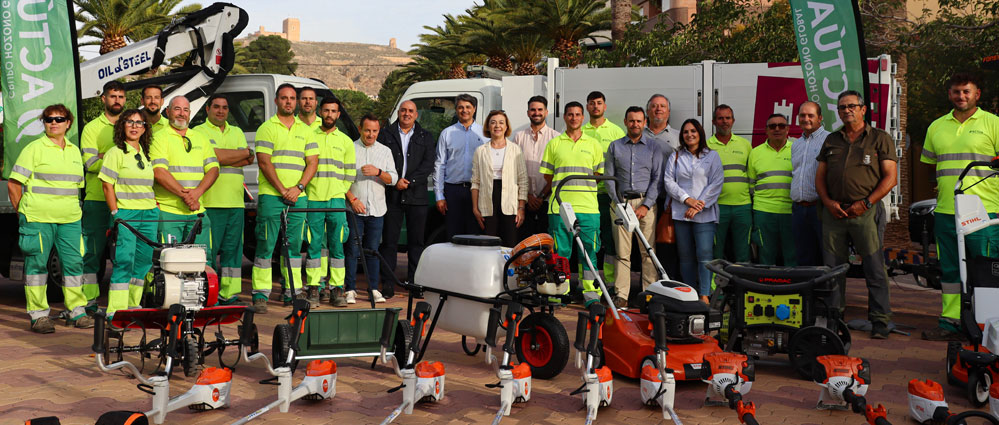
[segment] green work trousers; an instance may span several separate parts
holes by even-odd
[[[753,217],[754,223],[753,238],[759,249],[759,264],[770,265],[776,265],[778,254],[782,258],[784,266],[792,267],[797,265],[791,215],[790,213],[786,214],[770,213],[753,210]]]
[[[107,312],[107,317],[112,317],[117,310],[140,307],[141,298],[143,293],[145,277],[152,265],[153,247],[139,240],[133,232],[121,225],[117,225],[114,249],[113,268],[111,273]],[[114,218],[125,221],[150,240],[156,240],[159,215],[160,211],[156,208],[144,210],[119,209]]]
[[[83,201],[82,210],[82,233],[85,246],[85,252],[83,258],[83,292],[87,300],[88,307],[95,307],[99,293],[98,278],[97,274],[104,259],[104,253],[107,242],[107,233],[111,224],[110,211],[105,201]]]
[[[345,212],[308,212],[306,219],[308,229],[309,245],[305,265],[308,286],[320,286],[320,281],[326,274],[326,269],[322,260],[329,257],[329,270],[330,278],[329,283],[331,287],[343,287],[345,276],[344,243],[348,240],[349,232]],[[328,201],[307,201],[307,208],[345,208],[345,200],[341,198],[335,198]]]
[[[598,301],[602,295],[601,289],[595,286],[596,271],[589,268],[581,256],[585,255],[589,258],[591,263],[596,263],[596,253],[600,248],[600,220],[598,214],[585,214],[577,213],[576,216],[580,226],[580,236],[585,252],[578,253],[579,263],[582,270],[580,281],[584,300],[588,303],[594,301]],[[559,214],[549,214],[549,229],[555,241],[555,249],[557,254],[566,258],[570,258],[573,251],[577,246],[571,234],[565,227]]]
[[[25,276],[25,293],[27,304],[27,311],[32,321],[49,316],[50,310],[47,300],[47,264],[50,253],[54,248],[58,255],[62,269],[64,302],[71,318],[75,319],[85,314],[86,298],[83,292],[82,267],[82,258],[84,251],[81,224],[79,220],[69,223],[48,223],[28,222],[23,214],[19,214],[19,235],[18,244],[25,258],[24,268]]]
[[[243,258],[243,244],[244,208],[206,208],[206,214],[210,219],[212,224],[211,229],[212,248],[209,253],[208,261],[219,274],[220,279],[219,302],[228,300],[239,295],[241,291],[241,270]]]
[[[158,229],[160,243],[167,243],[168,239],[172,239],[176,243],[182,242],[189,234],[193,229],[195,223],[198,218],[196,214],[182,215],[159,211],[160,221]],[[211,221],[209,216],[207,215],[201,217],[201,230],[195,237],[193,243],[204,247],[206,252],[206,258],[211,251],[213,244],[211,234]],[[210,259],[206,265],[211,263]]]
[[[961,295],[962,287],[960,279],[956,226],[954,215],[934,212],[934,233],[936,241],[937,253],[942,273],[941,279],[942,295],[942,312],[939,321],[941,326],[955,331],[960,329],[959,321],[961,316]],[[972,258],[978,256],[995,256],[999,251],[999,228],[991,227],[980,230],[965,237],[966,258]],[[989,218],[996,218],[996,214],[989,214]]]
[[[878,230],[878,224],[876,219],[877,209],[871,208],[858,217],[837,219],[824,206],[820,206],[821,210],[819,214],[821,220],[822,234],[823,259],[826,266],[833,267],[848,263],[850,254],[849,245],[851,241],[857,255],[861,256],[868,293],[868,318],[873,323],[881,323],[887,325],[890,321],[891,312],[890,305],[890,293],[885,266],[882,243]],[[845,278],[836,283],[837,289],[833,303],[842,313],[845,309],[846,287]]]
[[[273,195],[260,195],[257,208],[256,245],[256,251],[252,273],[253,298],[269,298],[273,286],[272,275],[272,260],[278,239],[281,222],[280,217],[283,210],[288,207],[282,202],[280,197]],[[302,244],[306,213],[290,213],[288,217],[288,223],[287,234],[290,248],[291,275],[296,279],[295,294],[301,292],[303,286],[300,281],[302,262],[300,248]],[[298,198],[294,208],[307,208],[307,198],[303,196]],[[286,288],[288,280],[288,272],[283,272]]]
[[[607,193],[600,192],[597,196],[599,216],[600,234],[600,244],[602,255],[602,265],[594,265],[602,268],[605,282],[614,282],[616,279],[617,250],[613,238],[615,231],[612,225],[610,207],[612,203],[611,199]]]
[[[741,205],[725,205],[719,204],[719,220],[715,236],[714,253],[714,258],[724,259],[728,243],[731,243],[732,260],[736,262],[749,262],[751,258],[749,245],[751,232],[753,224],[753,212],[751,204]]]

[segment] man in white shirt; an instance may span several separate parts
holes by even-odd
[[[798,266],[823,266],[821,224],[818,214],[822,205],[815,188],[815,176],[818,165],[817,157],[829,132],[822,127],[821,107],[816,102],[806,101],[799,107],[798,122],[803,131],[803,135],[792,144],[792,178],[790,195],[792,202],[792,227],[796,240],[796,252]]]
[[[526,164],[529,183],[528,198],[524,221],[520,227],[518,237],[522,239],[537,233],[547,233],[548,222],[547,211],[547,201],[542,192],[546,184],[544,177],[540,172],[541,161],[548,142],[561,134],[547,125],[546,120],[548,114],[547,99],[543,96],[538,95],[529,99],[527,114],[530,121],[530,126],[514,134],[513,142],[521,148]]]

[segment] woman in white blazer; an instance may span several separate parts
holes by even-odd
[[[474,151],[471,184],[471,193],[474,216],[486,235],[500,236],[503,246],[512,247],[517,243],[516,230],[523,222],[528,190],[528,179],[522,151],[519,146],[507,140],[511,133],[506,113],[497,109],[488,114],[483,131],[485,136],[490,138],[489,142],[479,147]]]

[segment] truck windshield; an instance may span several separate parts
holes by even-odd
[[[457,122],[454,96],[444,96],[442,97],[429,97],[409,99],[415,103],[418,112],[418,116],[417,120],[421,127],[428,131],[432,134],[434,140],[436,140],[443,129]]]

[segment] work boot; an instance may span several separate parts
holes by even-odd
[[[268,308],[267,303],[267,298],[260,296],[255,296],[253,299],[253,305],[252,307],[257,314],[262,314],[267,313]]]
[[[329,288],[325,287],[320,290],[319,295],[319,299],[321,304],[322,303],[329,302],[330,298],[330,292]]]
[[[355,304],[356,302],[356,291],[354,290],[349,290],[351,291],[346,291],[345,295],[346,301],[349,304]]]
[[[319,307],[320,300],[319,291],[319,286],[309,286],[306,291],[307,293],[306,299],[309,301],[311,308],[315,308]]]
[[[959,332],[941,327],[938,327],[931,330],[922,332],[922,339],[932,341],[963,341],[964,337]]]
[[[223,300],[219,300],[217,304],[219,306],[250,306],[251,304],[245,301],[241,301],[238,296],[233,296]]]
[[[87,314],[82,314],[76,318],[67,320],[66,325],[69,326],[73,326],[79,329],[86,329],[94,327],[94,319],[90,316],[85,315]]]
[[[890,332],[886,323],[880,322],[874,322],[872,326],[871,335],[871,339],[888,339]]]
[[[295,299],[308,299],[307,294],[305,290],[301,290],[292,298],[287,296],[283,298],[283,305],[287,307],[288,306],[292,306]]]
[[[336,286],[331,288],[331,293],[332,305],[335,307],[347,307],[347,301],[344,294],[344,288],[342,287]]]
[[[97,303],[92,305],[89,305],[85,307],[85,314],[88,316],[94,316],[99,310]]]
[[[371,290],[371,295],[376,303],[382,303],[386,302],[386,300],[384,296],[377,290]]]
[[[55,329],[54,325],[51,319],[47,316],[34,320],[31,324],[31,331],[36,333],[43,334],[54,333]]]

